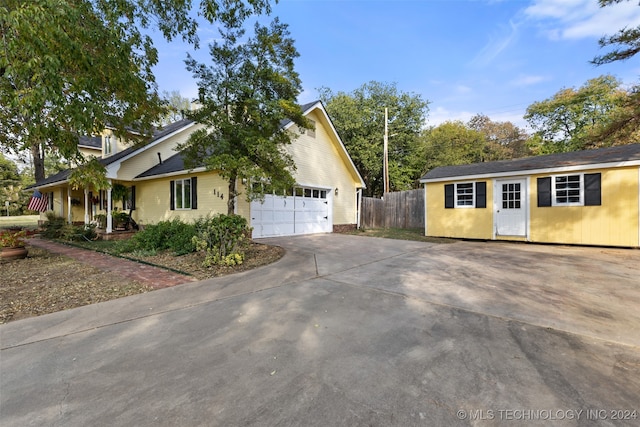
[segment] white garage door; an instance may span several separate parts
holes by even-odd
[[[333,227],[330,211],[330,192],[326,189],[303,187],[295,188],[294,195],[286,196],[266,195],[264,201],[256,201],[251,203],[251,223],[254,238],[331,232]]]

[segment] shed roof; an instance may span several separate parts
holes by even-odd
[[[598,149],[545,155],[509,160],[478,163],[463,165],[438,167],[428,172],[421,178],[420,182],[436,181],[448,178],[458,178],[474,176],[487,176],[510,173],[517,174],[525,174],[531,171],[551,170],[557,168],[578,168],[582,166],[609,164],[613,165],[628,162],[640,162],[640,144],[631,144]]]

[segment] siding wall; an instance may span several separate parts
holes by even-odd
[[[550,174],[536,175],[531,178],[530,207],[530,240],[536,242],[570,243],[592,245],[629,246],[640,246],[638,232],[639,215],[638,211],[639,183],[639,173],[637,167],[604,170],[591,170],[587,173],[601,173],[601,206],[537,207],[537,177],[550,176]]]
[[[136,181],[136,209],[133,214],[134,219],[141,224],[151,224],[176,218],[188,222],[209,214],[213,215],[227,212],[228,190],[228,183],[216,174],[212,173],[198,173],[152,180]],[[170,180],[197,177],[198,208],[187,210],[170,210]],[[223,199],[215,195],[214,191],[223,195]]]
[[[476,239],[492,239],[493,221],[492,203],[493,199],[493,186],[491,180],[487,180],[486,196],[487,208],[477,208],[473,207],[445,209],[444,204],[445,195],[444,190],[445,185],[456,181],[426,184],[426,207],[425,234],[429,236]],[[466,180],[460,182],[470,182]]]
[[[640,247],[640,172],[637,166],[624,168],[581,171],[570,173],[601,173],[601,206],[561,206],[537,207],[537,178],[567,173],[551,173],[529,176],[529,209],[528,240],[532,242],[634,247]],[[426,183],[426,219],[425,234],[429,236],[482,239],[492,239],[493,217],[493,180],[489,179],[487,183],[487,209],[465,208],[444,209],[444,185],[457,181]],[[499,235],[496,239],[511,239]]]
[[[316,122],[315,138],[311,137],[306,133],[299,136],[297,141],[287,147],[288,152],[292,155],[298,171],[293,175],[297,182],[302,185],[325,187],[332,191],[333,205],[333,224],[353,224],[357,223],[356,212],[356,188],[358,184],[357,177],[353,176],[345,164],[349,160],[343,157],[338,149],[339,143],[327,129],[328,125],[319,114],[313,112],[306,116]],[[333,192],[338,188],[338,196]]]
[[[195,131],[202,126],[194,125],[184,130],[178,134],[159,143],[153,147],[147,150],[142,152],[131,158],[122,162],[120,168],[117,172],[118,180],[127,181],[132,179],[141,173],[157,165],[159,161],[158,157],[158,153],[160,153],[163,161],[176,154],[175,148],[177,144],[186,142],[191,132]]]

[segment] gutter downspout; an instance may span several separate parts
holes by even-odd
[[[361,229],[361,215],[362,195],[362,188],[358,188],[356,193],[357,203],[357,207],[356,214],[357,216],[356,221],[357,229]]]

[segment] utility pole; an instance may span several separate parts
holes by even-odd
[[[384,189],[384,193],[389,192],[389,184],[388,161],[388,108],[385,107],[384,135],[383,164],[383,173]]]

